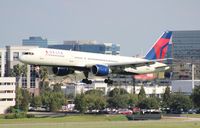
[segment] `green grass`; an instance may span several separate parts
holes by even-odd
[[[28,118],[20,119],[0,119],[0,128],[5,128],[3,127],[10,128],[60,128],[200,128],[200,122],[198,121],[191,121],[191,122],[183,120],[175,119],[166,119],[151,121],[127,121],[126,117],[122,115],[72,115],[69,116],[53,118],[48,117],[46,118],[34,118],[26,119]]]
[[[8,124],[17,123],[15,122],[20,123],[32,123],[36,122],[41,123],[55,123],[72,122],[83,122],[100,121],[125,121],[128,119],[125,116],[121,115],[69,115],[71,116],[60,117],[52,118],[54,117],[38,118],[29,118],[13,119],[0,119],[0,124],[5,124],[10,123]]]
[[[187,117],[196,118],[200,118],[200,114],[182,114],[182,116]]]
[[[174,122],[154,121],[99,121],[95,122],[90,121],[92,122],[74,122],[56,123],[36,123],[12,124],[0,124],[0,127],[5,128],[3,127],[10,128],[48,128],[199,128],[200,126],[200,122]]]

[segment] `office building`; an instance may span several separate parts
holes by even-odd
[[[6,58],[6,54],[5,49],[0,49],[0,77],[4,77],[5,75],[5,66]]]
[[[0,77],[0,114],[5,114],[7,110],[10,106],[15,106],[15,96],[16,98],[15,90],[16,86],[15,84],[16,80],[15,77]]]
[[[24,52],[28,50],[33,48],[37,48],[39,46],[6,46],[6,62],[5,75],[8,76],[12,76],[14,66],[18,64],[25,65],[19,61],[19,56]],[[39,79],[38,79],[35,71],[35,67],[32,65],[27,65],[27,73],[25,74],[21,74],[21,77],[18,78],[20,79],[16,81],[16,85],[20,85],[18,86],[27,89],[29,92],[37,95],[39,92]]]
[[[109,43],[98,43],[97,41],[93,40],[75,40],[73,41],[64,41],[64,43],[63,44],[49,45],[48,47],[50,48],[61,49],[77,51],[90,52],[95,53],[110,54],[115,55],[119,55],[120,53],[120,46],[119,44]]]
[[[33,37],[29,37],[29,39],[23,39],[22,41],[22,45],[25,46],[37,46],[43,48],[49,47],[48,46],[48,40],[46,39],[41,38],[43,37],[37,37],[31,36]]]
[[[176,80],[179,79],[191,79],[192,70],[191,65],[194,64],[195,64],[195,79],[200,79],[200,39],[200,30],[197,30],[193,31],[173,31],[172,42],[173,43],[172,50],[173,65],[172,66],[173,77],[172,78]]]
[[[172,39],[173,45],[173,58],[186,61],[189,62],[200,62],[200,30],[198,31],[173,31],[173,35]]]

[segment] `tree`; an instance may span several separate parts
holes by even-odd
[[[145,99],[146,98],[146,94],[143,86],[142,84],[140,91],[138,95],[138,99],[141,100]]]
[[[52,94],[51,90],[46,90],[42,91],[40,95],[41,95],[42,103],[44,106],[49,107],[49,105],[51,101],[50,96],[51,98],[51,92]]]
[[[121,95],[128,94],[128,93],[125,89],[121,88],[115,88],[109,92],[109,97],[114,97],[118,95]]]
[[[65,103],[65,98],[63,93],[61,92],[52,92],[51,94],[49,108],[50,106],[50,111],[56,111],[60,109],[61,109],[62,105],[66,104]]]
[[[64,95],[62,91],[61,90],[60,84],[55,84],[53,90],[50,88],[48,84],[50,83],[47,81],[43,81],[45,82],[41,82],[40,88],[40,92],[43,106],[47,106],[45,107],[50,109],[50,111],[56,111],[60,109],[61,109],[62,105],[66,104],[66,100]]]
[[[107,103],[105,97],[101,96],[97,96],[95,99],[95,109],[100,110],[101,110],[106,107]]]
[[[15,108],[25,111],[25,112],[28,111],[28,107],[31,97],[30,93],[26,90],[24,89],[22,89],[17,86],[16,89],[16,103]]]
[[[103,96],[104,94],[104,92],[100,90],[92,89],[93,90],[89,90],[85,92],[86,96],[87,94],[90,95],[94,95]]]
[[[16,105],[15,105],[17,109],[21,109],[20,108],[22,101],[23,97],[22,94],[22,90],[21,87],[20,89],[18,85],[16,88]]]
[[[37,108],[38,107],[42,106],[42,101],[41,96],[37,96],[33,97],[33,99],[32,106]]]
[[[200,108],[200,86],[195,86],[195,87],[191,95],[191,98],[193,102],[196,107]]]
[[[57,104],[55,100],[52,100],[49,105],[50,110],[51,112],[55,112],[59,109],[58,108]]]
[[[138,96],[135,94],[129,94],[128,106],[129,105],[131,107],[135,107],[138,102]]]
[[[28,91],[24,89],[22,91],[22,95],[23,97],[21,103],[21,108],[20,106],[21,110],[22,110],[26,112],[28,111],[28,107],[30,100],[31,97]]]
[[[13,69],[14,74],[16,77],[20,77],[23,71],[22,68],[23,67],[19,64],[15,65],[14,64]]]
[[[128,106],[129,99],[130,99],[128,94],[123,94],[125,95],[117,95],[113,97],[110,97],[108,100],[109,107],[114,108],[127,108]]]
[[[11,73],[13,77],[14,75],[16,78],[17,87],[19,85],[19,81],[22,74],[25,76],[26,76],[27,70],[27,65],[23,65],[17,64],[18,65],[14,65],[13,68],[12,72],[14,73]]]
[[[66,104],[66,100],[64,95],[61,89],[62,84],[61,83],[57,83],[53,85],[52,84],[53,88],[52,90],[49,86],[48,75],[49,75],[48,68],[43,66],[41,67],[39,72],[41,81],[40,82],[40,91],[42,102],[43,105],[50,109],[50,111],[55,111],[59,110],[62,106],[62,105]]]
[[[40,70],[40,75],[41,81],[49,80],[48,79],[48,75],[49,75],[47,67],[41,67]]]
[[[179,93],[178,94],[174,94],[171,96],[170,105],[170,109],[177,112],[186,111],[191,108],[192,108],[192,103],[189,97]]]
[[[50,111],[54,112],[60,109],[61,109],[62,105],[64,105],[65,101],[65,98],[63,93],[59,92],[52,92],[51,91],[50,98],[48,106],[50,110]]]
[[[79,112],[80,110],[80,113],[84,113],[87,109],[87,104],[85,96],[86,95],[82,93],[82,94],[76,96],[75,101],[74,99],[75,106],[75,110],[76,108]]]
[[[56,92],[61,92],[62,90],[61,91],[61,86],[64,84],[61,83],[57,83],[53,85],[53,91]]]
[[[48,92],[52,90],[51,89],[49,86],[49,82],[47,81],[40,81],[39,86],[41,96],[44,92]]]
[[[142,99],[141,102],[140,100],[137,106],[142,109],[158,109],[159,108],[159,104],[156,99],[157,98],[144,98],[146,99]]]
[[[126,90],[122,88],[114,88],[113,90],[109,92],[108,105],[109,107],[114,108],[127,108],[129,106],[130,96]]]
[[[105,108],[106,104],[107,104],[106,101],[105,97],[103,96],[103,92],[100,90],[90,90],[86,92],[85,95],[87,109],[92,110],[97,109],[95,110],[100,110],[104,108]]]
[[[162,103],[163,107],[164,107],[168,108],[170,104],[171,95],[170,91],[170,87],[168,86],[167,86],[163,95],[163,101],[162,99],[163,103],[162,101],[163,105]]]

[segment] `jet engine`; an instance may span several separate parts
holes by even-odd
[[[67,67],[53,67],[52,70],[54,74],[58,76],[62,76],[74,73],[74,70],[71,69]]]
[[[109,74],[110,73],[110,69],[106,66],[105,65],[101,65],[97,64],[98,65],[93,65],[92,68],[92,73],[97,76],[105,76]]]

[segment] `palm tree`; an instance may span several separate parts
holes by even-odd
[[[18,65],[14,65],[13,70],[13,74],[12,75],[16,77],[16,83],[18,87],[19,85],[19,81],[22,75],[22,73],[25,77],[27,73],[27,65],[23,65],[17,64]]]
[[[48,78],[49,75],[47,67],[41,67],[40,70],[40,77],[42,82],[43,80],[43,82],[49,79]]]
[[[48,79],[49,75],[47,67],[41,67],[39,72],[41,81],[40,82],[40,93],[41,93],[45,90],[49,89],[48,84],[49,86],[49,80]]]

